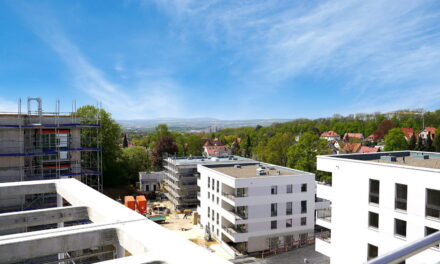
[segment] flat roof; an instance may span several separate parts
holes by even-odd
[[[422,168],[435,169],[440,169],[440,153],[435,152],[413,151],[390,151],[392,152],[387,152],[369,153],[359,154],[329,155],[329,157],[344,159],[349,159],[356,160],[365,161],[373,163],[378,163],[394,165],[403,166],[409,166]]]
[[[253,160],[239,156],[234,156],[230,155],[232,156],[211,157],[204,157],[200,156],[194,157],[168,157],[168,160],[172,162],[177,165],[186,165],[201,164],[206,163],[206,164],[218,162],[228,162],[233,163],[239,161],[253,161]]]
[[[248,164],[242,165],[238,168],[231,164],[223,165],[218,165],[207,166],[207,167],[216,171],[230,176],[236,178],[246,178],[263,177],[284,176],[288,176],[299,175],[306,172],[297,171],[295,170],[273,165],[261,163],[254,164]],[[262,175],[257,175],[257,170],[260,164],[264,167],[260,169],[266,173]]]

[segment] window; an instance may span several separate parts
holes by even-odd
[[[425,227],[425,236],[427,236],[436,232],[438,232],[438,230],[433,228],[427,227]],[[437,245],[433,246],[438,249],[440,248],[438,243]]]
[[[277,216],[277,203],[272,203],[271,206],[271,215],[272,217]]]
[[[292,202],[287,202],[286,205],[286,215],[292,215]]]
[[[219,229],[216,229],[217,237],[219,237]]]
[[[305,200],[303,201],[301,201],[301,213],[307,213],[307,201]]]
[[[209,220],[210,214],[210,207],[206,208],[208,209],[208,216],[207,214]]]
[[[293,185],[291,184],[290,184],[286,186],[286,193],[292,193],[293,189]]]
[[[214,209],[212,209],[212,219],[214,222],[215,213]]]
[[[216,223],[218,226],[219,222],[219,213],[217,213],[216,216]]]
[[[440,192],[439,190],[427,189],[426,192],[426,211],[425,213],[427,217],[429,217],[440,218]]]
[[[368,244],[367,254],[368,258],[367,259],[369,260],[377,257],[378,255],[378,247],[370,244]]]
[[[307,223],[307,218],[305,217],[301,217],[301,226],[305,226]]]
[[[277,193],[277,186],[271,186],[271,193],[272,195],[276,195]]]
[[[208,199],[210,199],[210,192],[208,192]]]
[[[369,212],[369,218],[368,223],[369,227],[372,227],[378,229],[379,227],[379,214],[373,212]]]
[[[369,203],[379,204],[379,182],[378,180],[374,180],[370,179],[369,182]]]
[[[216,198],[217,204],[219,204],[219,197]]]
[[[397,236],[406,237],[407,222],[403,220],[397,219],[395,219],[394,232],[395,235]]]
[[[247,188],[237,188],[237,197],[247,197]]]
[[[219,192],[219,181],[217,181],[217,186],[216,191]]]
[[[277,221],[275,220],[273,221],[271,221],[271,229],[277,229]]]
[[[401,184],[397,184],[396,182],[395,189],[395,209],[397,210],[401,210],[406,211],[407,209],[407,185]]]
[[[302,184],[301,187],[301,192],[307,192],[307,184]]]
[[[215,186],[215,181],[216,180],[212,179],[212,190],[214,190]]]
[[[287,219],[286,222],[286,228],[292,227],[292,219]]]
[[[213,203],[215,198],[214,194],[211,196]]]
[[[208,188],[210,188],[210,177],[208,177]]]

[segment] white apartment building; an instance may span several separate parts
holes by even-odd
[[[317,196],[324,199],[331,200],[331,214],[327,211],[317,211],[316,224],[328,229],[331,236],[325,239],[316,238],[316,250],[330,257],[332,263],[339,264],[350,263],[364,263],[368,260],[387,253],[440,230],[440,153],[435,153],[408,151],[321,156],[317,157],[317,170],[332,172],[332,185],[317,184]],[[439,263],[440,259],[440,253],[438,245],[406,259],[406,264]]]
[[[198,197],[200,204],[198,211],[201,217],[200,222],[215,239],[221,242],[224,248],[233,256],[245,253],[263,251],[278,247],[283,244],[291,245],[293,241],[306,240],[314,237],[315,189],[314,174],[273,165],[253,161],[245,164],[225,164],[197,165],[200,176],[198,183],[200,190]]]

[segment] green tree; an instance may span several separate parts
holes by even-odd
[[[405,138],[405,135],[403,131],[399,128],[394,128],[390,130],[389,130],[386,136],[385,137],[385,151],[389,151],[404,150],[408,148],[408,144]]]
[[[298,142],[290,147],[288,151],[288,165],[289,167],[314,173],[316,172],[316,156],[319,155],[328,154],[331,152],[327,146],[327,141],[323,139],[320,139],[318,135],[310,132],[306,132],[300,137]]]
[[[428,151],[434,151],[433,143],[430,132],[428,132],[426,143],[425,150]]]
[[[192,134],[187,137],[187,151],[186,155],[199,156],[203,155],[202,154],[203,144],[204,142],[199,135],[193,134]]]
[[[434,149],[436,152],[440,152],[440,135],[436,134],[434,138],[434,142],[433,143]],[[436,130],[440,132],[440,128],[438,129]]]
[[[410,138],[408,146],[409,150],[415,150],[416,148],[416,139],[415,134],[412,134],[411,138]]]
[[[86,105],[78,109],[76,114],[81,117],[81,123],[86,124],[95,123],[98,116],[100,119],[100,131],[99,138],[96,134],[96,129],[92,128],[88,128],[82,129],[81,134],[83,144],[88,145],[96,145],[98,137],[100,140],[102,151],[102,169],[104,186],[113,186],[119,184],[121,174],[124,174],[123,168],[120,161],[121,153],[120,142],[121,144],[121,127],[111,118],[111,114],[102,109],[101,110],[91,105]],[[93,153],[82,153],[85,155],[93,155]],[[92,141],[87,142],[88,138]]]
[[[152,159],[154,167],[158,169],[162,168],[163,158],[164,156],[169,155],[176,155],[178,151],[178,148],[174,139],[172,135],[162,135],[156,143],[155,149],[153,152],[153,159]]]
[[[419,136],[418,139],[416,147],[416,150],[421,151],[425,150],[424,147],[423,140],[421,136]]]
[[[258,153],[258,157],[263,161],[283,166],[286,166],[288,158],[287,155],[288,148],[294,143],[294,137],[292,134],[284,133],[277,133],[272,137],[268,140],[267,144],[259,149]]]
[[[151,165],[149,155],[147,150],[144,147],[137,146],[133,147],[124,148],[122,152],[122,159],[127,169],[127,177],[124,179],[126,183],[135,184],[138,180],[138,173],[142,171],[147,171],[151,170]]]

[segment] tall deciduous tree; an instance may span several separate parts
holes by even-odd
[[[436,152],[440,152],[440,135],[436,134],[434,138],[434,142],[433,143],[434,149]],[[436,130],[440,132],[440,130],[438,129]]]
[[[166,155],[174,155],[178,152],[178,148],[172,135],[163,135],[157,140],[155,149],[153,152],[153,165],[157,168],[161,168],[162,166],[163,160],[163,156]]]
[[[408,146],[409,150],[415,150],[416,148],[416,139],[415,134],[412,134],[411,138],[410,138]]]
[[[387,135],[385,137],[385,151],[391,151],[404,150],[408,148],[408,143],[406,139],[405,140],[405,135],[403,131],[401,129],[397,128],[392,128],[394,129],[389,130]]]
[[[138,181],[138,173],[142,171],[148,171],[151,169],[151,165],[148,152],[144,147],[137,146],[133,147],[123,148],[122,159],[126,166],[127,170],[127,177],[126,179],[127,183],[134,184]]]
[[[424,147],[423,140],[421,136],[419,135],[416,147],[416,150],[421,151],[425,150]]]
[[[122,174],[124,174],[120,161],[121,154],[121,150],[119,145],[121,140],[120,136],[121,134],[121,127],[112,119],[110,114],[103,109],[99,109],[91,105],[86,105],[78,109],[76,114],[81,117],[81,122],[84,124],[88,124],[96,122],[96,117],[100,115],[100,135],[102,151],[102,158],[104,186],[113,186],[119,184],[121,180],[120,178]],[[92,135],[89,133],[96,133],[91,129],[82,129],[82,139],[92,138],[91,139],[96,141],[97,139],[96,135]],[[87,144],[94,142],[84,142]]]
[[[428,133],[426,143],[425,150],[428,151],[432,151],[434,150],[433,146],[433,142],[431,137],[431,133],[429,131]]]
[[[388,132],[390,130],[396,127],[396,125],[390,120],[384,120],[378,124],[377,128],[374,132],[373,134],[375,138],[376,141],[379,140],[383,139]]]
[[[319,135],[311,132],[307,132],[302,134],[298,142],[290,147],[288,151],[288,166],[296,169],[316,173],[316,155],[328,154],[331,152],[327,146],[327,141],[319,138]]]

